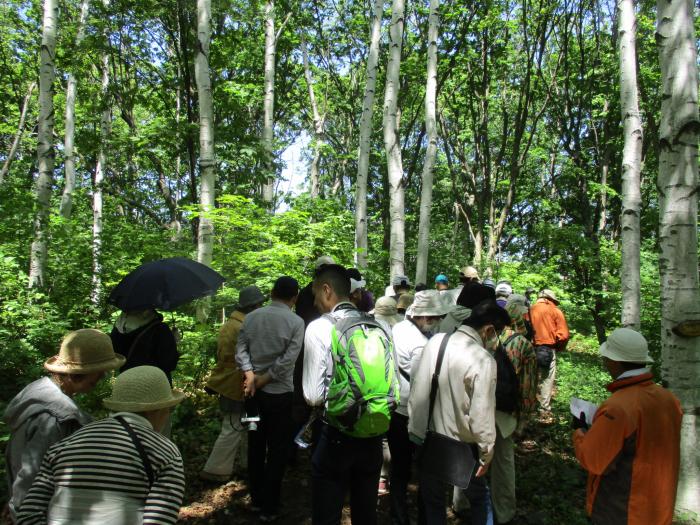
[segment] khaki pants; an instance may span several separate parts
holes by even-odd
[[[514,518],[516,510],[515,477],[514,443],[511,435],[505,439],[502,435],[497,426],[497,432],[493,458],[489,470],[492,504],[497,521],[503,523],[510,521]]]
[[[206,463],[203,469],[206,472],[213,474],[230,476],[233,472],[234,465],[238,457],[238,467],[243,470],[247,470],[247,446],[248,442],[247,429],[240,424],[240,413],[236,412],[223,413],[222,422],[222,428]]]
[[[542,408],[545,410],[551,410],[551,401],[553,396],[553,392],[555,387],[556,371],[557,351],[552,351],[552,360],[548,370],[546,371],[540,368],[538,371],[540,380],[538,399]]]

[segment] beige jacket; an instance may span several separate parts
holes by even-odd
[[[495,413],[496,362],[489,352],[482,347],[483,343],[477,332],[470,327],[462,325],[452,335],[447,345],[439,377],[438,388],[430,429],[440,434],[469,443],[474,443],[478,446],[480,464],[488,464],[491,460],[496,437]],[[412,376],[409,403],[409,432],[419,438],[424,439],[428,423],[429,399],[432,376],[434,372],[440,345],[445,335],[439,334],[429,340],[423,351],[416,370]]]
[[[242,401],[243,397],[242,374],[235,361],[236,347],[242,324],[246,316],[243,312],[236,310],[221,328],[219,334],[217,345],[217,365],[212,371],[206,386],[221,395],[233,400]]]

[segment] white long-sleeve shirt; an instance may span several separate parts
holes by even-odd
[[[480,464],[486,464],[490,462],[496,437],[495,416],[496,362],[489,352],[483,348],[483,343],[477,331],[463,324],[454,333],[447,344],[438,381],[438,389],[430,429],[440,434],[468,443],[474,443],[478,446]],[[429,400],[432,376],[434,372],[440,345],[446,335],[439,334],[431,338],[423,350],[420,360],[412,376],[409,403],[409,432],[419,438],[424,439],[428,425]]]
[[[392,329],[397,365],[399,369],[400,397],[400,403],[395,412],[408,417],[408,403],[410,392],[410,379],[411,375],[416,368],[420,358],[423,348],[429,340],[410,319],[406,319],[394,325]]]

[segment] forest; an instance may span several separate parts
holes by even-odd
[[[495,281],[508,279],[516,290],[549,288],[558,293],[574,337],[563,361],[553,419],[541,422],[518,446],[520,512],[534,523],[587,523],[583,503],[585,479],[572,456],[567,406],[570,395],[604,400],[606,377],[596,352],[608,333],[621,325],[640,330],[649,342],[656,379],[676,393],[683,407],[681,474],[676,510],[680,524],[700,519],[700,299],[698,265],[698,115],[697,6],[690,0],[486,0],[427,0],[3,0],[0,4],[0,390],[0,409],[25,385],[38,377],[66,331],[90,326],[109,332],[119,311],[106,302],[110,291],[127,273],[144,262],[181,255],[211,266],[227,279],[219,294],[166,313],[166,321],[178,330],[180,359],[174,380],[189,396],[176,415],[174,437],[194,477],[218,431],[215,400],[203,392],[204,381],[215,360],[217,332],[243,287],[254,283],[267,293],[277,276],[288,275],[307,285],[320,254],[359,269],[376,298],[397,274],[431,287],[439,272],[456,281],[459,269],[470,264]],[[238,485],[214,493],[196,483],[189,488],[182,522],[217,523],[229,516],[220,500],[241,498]],[[80,400],[97,415],[107,387]],[[0,449],[10,432],[0,423]]]

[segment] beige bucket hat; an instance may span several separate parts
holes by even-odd
[[[609,335],[606,341],[600,347],[600,354],[614,361],[622,362],[641,363],[650,363],[654,361],[649,355],[647,342],[643,335],[636,331],[628,328],[618,328]]]
[[[178,390],[172,389],[164,372],[157,367],[149,366],[139,366],[127,370],[118,376],[115,381],[111,397],[102,401],[108,409],[115,411],[142,412],[161,409],[174,406],[180,403],[185,397],[184,393]]]
[[[411,317],[430,316],[441,316],[446,315],[449,311],[449,309],[443,300],[441,294],[436,290],[424,290],[416,293],[413,301],[406,311],[406,315]]]
[[[559,304],[559,300],[556,296],[555,292],[550,289],[544,289],[540,291],[539,296],[541,298],[545,298],[550,300],[556,304]]]
[[[385,296],[378,299],[375,304],[375,308],[371,312],[377,320],[385,321],[391,326],[392,326],[401,320],[400,319],[397,314],[397,303],[394,298]]]
[[[119,368],[125,363],[126,358],[114,352],[111,340],[107,334],[95,329],[81,329],[67,333],[62,341],[59,353],[45,361],[44,368],[52,373],[77,374],[86,374],[109,371]]]

